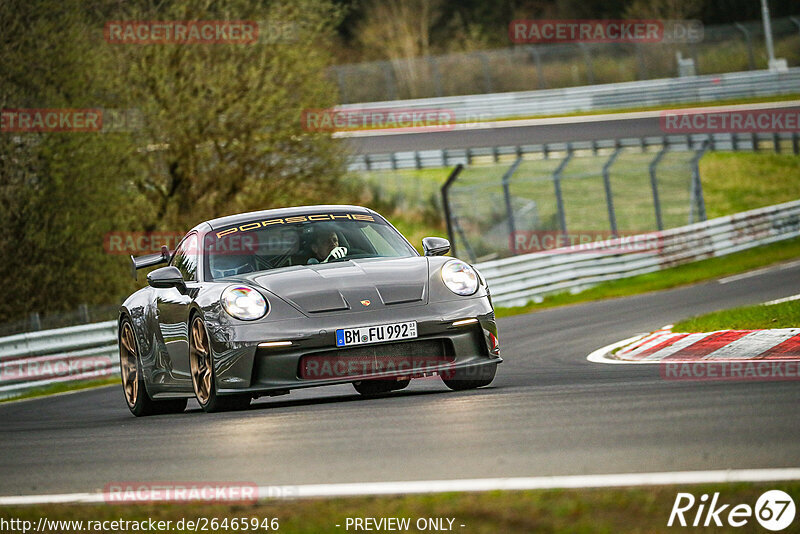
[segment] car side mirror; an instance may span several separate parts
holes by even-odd
[[[446,239],[438,237],[426,237],[422,239],[422,243],[425,256],[439,256],[447,254],[450,249],[450,242]]]
[[[182,293],[186,291],[186,285],[181,272],[176,266],[167,266],[154,270],[147,275],[148,284],[152,287],[161,289],[176,288]]]

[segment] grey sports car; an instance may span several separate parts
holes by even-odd
[[[120,308],[119,339],[123,393],[130,411],[136,416],[184,411],[188,398],[195,397],[205,412],[244,409],[258,396],[285,394],[296,388],[351,383],[361,395],[378,395],[405,388],[412,378],[439,376],[454,391],[488,385],[494,378],[500,359],[496,322],[487,283],[473,267],[460,260],[444,256],[451,246],[445,238],[423,238],[424,257],[382,216],[363,207],[337,205],[298,207],[241,214],[203,222],[187,233],[173,253],[163,247],[161,253],[131,259],[134,270],[168,264],[147,274],[148,285],[131,295]]]

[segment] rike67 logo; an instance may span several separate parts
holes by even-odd
[[[796,511],[795,504],[791,496],[780,490],[768,490],[760,496],[753,507],[747,504],[735,504],[725,503],[721,500],[719,492],[715,492],[712,496],[703,493],[698,500],[692,493],[678,493],[670,514],[667,526],[716,527],[730,526],[737,528],[746,525],[754,518],[764,528],[771,531],[782,531],[793,523]]]

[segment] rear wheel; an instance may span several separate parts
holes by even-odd
[[[250,394],[236,395],[225,395],[221,396],[217,394],[215,375],[209,339],[203,318],[196,316],[191,320],[190,345],[190,363],[193,386],[198,403],[205,412],[214,412],[246,409],[249,405],[251,400]]]
[[[358,382],[354,382],[353,385],[357,392],[363,396],[375,396],[406,388],[410,384],[410,379],[400,380],[387,380],[373,379],[371,380],[363,380]]]
[[[133,327],[129,319],[125,318],[121,323],[119,335],[120,363],[121,376],[124,396],[129,410],[136,416],[143,416],[172,413],[179,413],[185,411],[187,399],[175,399],[156,401],[150,398],[145,388]]]
[[[476,366],[459,369],[447,375],[441,376],[443,382],[449,388],[455,391],[473,389],[489,385],[493,380],[496,374],[497,364],[489,364],[487,365]]]

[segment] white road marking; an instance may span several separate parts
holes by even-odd
[[[795,294],[797,295],[794,295],[769,301],[763,303],[764,306],[778,304],[782,303],[796,300],[800,300],[800,294]]]
[[[771,469],[744,469],[582,475],[499,478],[354,483],[271,486],[259,486],[258,491],[259,499],[286,499],[409,494],[425,494],[429,493],[536,490],[627,487],[659,485],[706,484],[714,483],[791,481],[800,479],[800,468],[775,468]],[[105,497],[104,493],[73,493],[67,494],[13,496],[0,497],[0,506],[76,503],[104,503]]]
[[[622,360],[610,358],[612,351],[616,349],[636,342],[642,339],[649,334],[640,334],[630,338],[614,343],[596,350],[587,356],[587,360],[594,363],[620,364],[653,363],[655,362],[634,361]]]
[[[800,266],[800,260],[796,260],[788,263],[766,267],[740,274],[718,279],[718,283],[724,284],[760,275],[761,274],[774,271],[779,271],[791,268],[796,266]]]

